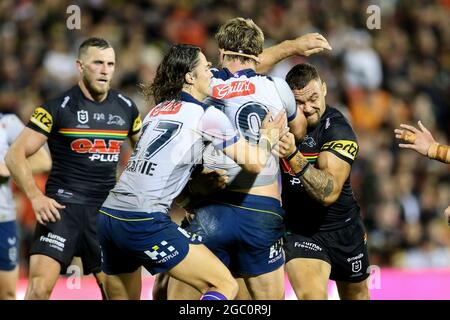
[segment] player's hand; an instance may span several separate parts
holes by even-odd
[[[449,226],[450,226],[450,206],[449,206],[445,209],[444,214],[445,216]]]
[[[293,133],[289,132],[287,134],[282,137],[277,145],[272,151],[272,153],[276,156],[280,158],[286,158],[288,157],[296,151],[297,147],[296,148],[295,137]]]
[[[287,126],[287,119],[285,110],[279,112],[277,116],[272,120],[272,113],[270,112],[266,115],[262,122],[261,128],[260,130],[260,134],[266,136],[270,142],[272,149],[276,145],[281,138],[289,132],[289,128]]]
[[[229,182],[229,178],[227,174],[226,170],[218,169],[213,170],[205,167],[201,173],[190,182],[189,189],[193,195],[209,195],[220,190],[225,188]]]
[[[410,125],[402,124],[399,126],[404,129],[394,129],[396,139],[404,140],[408,144],[399,144],[399,147],[402,148],[412,149],[423,155],[428,156],[428,151],[431,145],[436,142],[431,134],[428,129],[424,127],[420,120],[418,123],[420,130]]]
[[[308,56],[314,54],[318,53],[324,50],[324,49],[328,50],[332,50],[332,49],[328,42],[321,34],[317,33],[308,33],[293,40],[296,47],[296,51],[298,55]]]
[[[42,194],[30,199],[34,210],[37,222],[44,225],[49,222],[55,222],[61,219],[60,213],[59,213],[58,209],[63,209],[66,207],[58,203],[57,201]]]

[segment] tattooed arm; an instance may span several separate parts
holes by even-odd
[[[331,152],[325,151],[320,152],[316,163],[316,167],[309,165],[308,161],[300,152],[294,151],[295,141],[291,133],[287,138],[283,137],[280,141],[280,149],[278,153],[280,156],[286,158],[284,161],[288,161],[290,167],[301,181],[307,193],[313,198],[326,206],[333,204],[338,198],[342,190],[343,185],[350,174],[351,167],[349,163],[339,158]]]

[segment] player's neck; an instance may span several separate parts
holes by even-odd
[[[88,99],[92,101],[99,102],[101,102],[107,98],[108,92],[105,93],[100,95],[96,95],[92,93],[91,93],[82,80],[81,79],[78,83],[78,85],[80,88],[84,96]]]
[[[233,74],[241,70],[248,69],[256,70],[256,64],[253,62],[249,62],[243,63],[237,60],[225,60],[223,63],[223,67],[228,69]]]
[[[203,94],[194,89],[195,88],[189,87],[184,87],[183,90],[183,92],[187,93],[197,100],[201,102],[202,101],[206,98],[206,95]]]

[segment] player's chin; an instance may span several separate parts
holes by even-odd
[[[314,127],[318,125],[319,121],[319,119],[314,115],[307,117],[307,123],[308,127]]]
[[[95,85],[94,87],[94,91],[95,90],[97,94],[104,94],[108,92],[110,88],[110,87],[109,83],[106,83],[104,84]]]

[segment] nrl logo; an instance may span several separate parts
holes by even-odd
[[[79,110],[81,111],[77,111],[77,116],[78,122],[82,124],[86,124],[88,121],[89,120],[88,113],[86,110]]]
[[[360,271],[362,268],[362,264],[361,260],[357,260],[357,261],[352,262],[352,272],[356,273]]]

